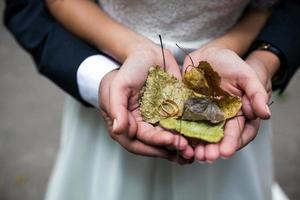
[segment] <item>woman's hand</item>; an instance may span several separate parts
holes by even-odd
[[[270,100],[272,93],[272,87],[271,80],[274,75],[278,69],[280,62],[277,56],[270,52],[264,51],[254,51],[249,55],[245,61],[250,67],[254,70],[265,89],[268,94]],[[250,103],[247,99],[244,99],[243,102],[244,103],[243,110],[248,119],[246,119],[245,126],[242,134],[240,148],[242,148],[248,144],[256,137],[259,127],[260,119],[255,119],[255,115],[252,111]]]
[[[208,61],[212,66],[214,70],[218,72],[221,77],[221,87],[230,93],[242,97],[244,106],[244,100],[247,99],[251,106],[251,112],[256,116],[262,119],[267,119],[271,116],[267,105],[269,97],[256,72],[234,52],[221,46],[206,46],[190,54],[195,64],[202,60]],[[239,115],[243,115],[243,113],[238,113],[239,117],[232,118],[226,122],[224,130],[224,137],[220,143],[214,144],[210,144],[200,143],[195,149],[195,158],[200,161],[204,161],[211,162],[220,157],[226,158],[232,156],[242,145],[243,132],[244,128],[250,129],[254,126],[257,127],[257,122],[251,122],[251,126],[248,124],[245,125],[245,117]],[[184,69],[191,64],[189,58],[187,57],[184,62]]]
[[[249,55],[245,61],[255,72],[259,80],[265,89],[268,95],[269,100],[271,98],[272,90],[272,85],[271,81],[272,77],[275,73],[277,70],[279,66],[279,60],[276,56],[269,52],[263,51],[255,51]],[[251,103],[247,100],[249,99],[243,99],[243,111],[247,117],[247,118],[251,119],[255,119],[256,115],[255,114],[251,108]]]
[[[131,53],[129,55],[121,67],[120,70],[109,73],[102,81],[100,87],[100,92],[99,96],[100,100],[100,107],[108,123],[109,130],[112,138],[116,140],[129,151],[137,154],[149,156],[156,156],[173,160],[175,160],[180,163],[187,163],[194,155],[193,150],[184,137],[179,135],[176,135],[161,128],[150,124],[143,121],[139,112],[139,101],[141,93],[140,92],[146,81],[150,66],[157,65],[163,66],[163,61],[160,47],[153,44],[141,44]],[[181,75],[180,71],[175,59],[170,52],[165,51],[166,65],[166,71],[171,74],[180,79]],[[180,154],[183,158],[177,157],[175,150],[180,152]]]

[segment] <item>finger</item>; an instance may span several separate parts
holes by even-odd
[[[179,152],[180,155],[184,158],[189,160],[193,158],[195,154],[193,148],[191,146],[187,146],[184,150],[180,151]]]
[[[248,74],[247,76],[243,76],[239,81],[240,86],[245,92],[250,101],[256,115],[262,119],[266,119],[270,118],[271,114],[268,105],[267,106],[268,100],[268,95],[265,89],[262,84],[258,80],[255,75],[250,75]]]
[[[195,151],[195,158],[196,160],[201,162],[205,161],[205,143],[200,143],[196,146]]]
[[[242,133],[241,142],[242,140],[241,145],[239,148],[240,149],[244,147],[250,143],[250,142],[254,140],[254,139],[257,135],[259,129],[260,121],[259,119],[255,119],[257,120],[246,121],[243,132]]]
[[[128,106],[129,88],[127,88],[125,84],[120,80],[116,79],[115,78],[110,87],[110,105],[109,114],[110,116],[113,120],[113,132],[116,134],[121,134],[127,131],[128,127],[128,112],[127,108]]]
[[[144,144],[144,143],[137,140],[131,140],[124,135],[115,135],[115,140],[119,142],[125,149],[131,153],[138,155],[145,156],[153,157],[157,157],[169,160],[173,162],[176,162],[181,165],[192,163],[192,159],[186,159],[177,154],[173,151],[171,152],[158,147],[154,147],[150,145]]]
[[[177,135],[179,134],[175,135],[174,136],[174,143],[169,146],[167,146],[167,148],[172,150],[176,150],[178,154],[184,158],[189,160],[190,159],[194,156],[194,152],[193,148],[189,145],[187,139],[181,135]]]
[[[245,95],[242,98],[242,109],[243,113],[247,119],[253,120],[257,118],[257,116],[255,114],[250,102],[249,98]]]
[[[128,134],[129,138],[133,138],[136,137],[137,129],[137,123],[133,115],[131,114],[133,113],[129,113],[128,116],[129,121]]]
[[[107,113],[108,112],[106,112],[103,110],[101,110],[101,113],[106,123],[107,129],[108,127],[109,132],[112,132],[113,121],[112,120]]]
[[[192,163],[194,159],[186,159],[181,156],[177,154],[176,157],[175,155],[172,161],[176,162],[181,165],[190,164]]]
[[[176,150],[181,151],[185,150],[188,146],[188,143],[186,139],[182,136],[177,134],[178,135],[174,135],[174,141],[172,145],[174,147],[175,147]]]
[[[205,158],[208,163],[211,163],[218,159],[220,155],[219,144],[207,144],[205,147]]]
[[[272,90],[269,90],[267,94],[268,94],[269,98],[270,100],[272,96]]]
[[[126,135],[114,135],[113,139],[115,140],[128,151],[137,155],[147,156],[152,157],[158,157],[170,160],[174,160],[174,155],[166,150],[162,149],[158,147],[154,147],[150,145],[144,144],[143,142],[136,140],[129,139]]]
[[[200,140],[197,138],[188,138],[188,142],[191,147],[195,148],[200,144],[205,144],[205,142],[201,140]]]
[[[194,152],[192,147],[188,145],[187,139],[180,135],[176,135],[173,133],[169,132],[162,128],[158,126],[159,127],[149,127],[152,126],[144,122],[140,122],[140,128],[137,134],[137,138],[141,141],[145,143],[145,144],[157,146],[166,147],[167,149],[175,151],[179,153],[179,155],[186,159],[190,159],[194,156]]]
[[[141,141],[145,143],[145,144],[159,146],[173,146],[175,138],[175,136],[173,133],[166,131],[163,129],[159,127],[153,127],[152,125],[142,121],[140,122],[138,122],[138,129],[136,137]],[[174,148],[176,147],[175,145]]]
[[[229,157],[233,155],[240,145],[241,135],[241,131],[243,130],[244,126],[244,117],[235,117],[235,118],[228,120],[225,125],[224,132],[224,137],[221,142],[220,147],[220,156],[223,157]]]
[[[177,62],[173,56],[170,56],[170,59],[167,60],[169,61],[165,64],[167,65],[166,69],[168,73],[173,75],[174,76],[179,80],[183,79],[182,78],[181,74],[180,69]]]
[[[186,60],[183,64],[182,69],[182,76],[184,76],[184,73],[190,70],[192,65],[190,62],[186,62]]]
[[[268,100],[270,100],[272,96],[272,84],[271,80],[269,81],[268,82],[266,88],[266,89],[268,96]]]
[[[106,82],[103,82],[107,80],[105,79],[104,79],[102,84],[103,84],[101,88],[99,90],[99,94],[98,96],[100,105],[98,106],[100,106],[100,110],[106,114],[107,114],[107,113],[109,109],[110,99],[109,101],[110,95],[109,97],[110,90],[110,86],[109,88],[108,84],[104,84]],[[104,87],[103,85],[105,85]]]
[[[194,150],[187,140],[186,138],[181,135],[175,135],[175,139],[173,145],[175,150],[176,149],[182,157],[186,159],[190,159],[194,157]]]
[[[199,55],[194,55],[195,52],[191,52],[193,53],[188,53],[190,54],[186,55],[183,63],[183,73],[187,68],[189,66],[193,66],[193,63],[195,66],[195,62],[193,61],[197,61],[193,58],[197,57],[197,60],[203,60],[202,56],[198,54]]]

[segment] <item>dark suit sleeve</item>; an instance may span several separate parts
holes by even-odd
[[[278,7],[274,11],[268,22],[259,35],[256,40],[259,41],[271,43],[275,47],[281,51],[285,58],[287,64],[283,65],[283,74],[278,74],[284,77],[279,77],[278,81],[273,83],[273,88],[278,89],[282,92],[286,87],[289,81],[298,69],[300,65],[300,4],[300,0],[282,0]]]
[[[11,32],[22,47],[31,54],[39,72],[47,77],[68,93],[84,104],[88,105],[80,96],[77,84],[76,77],[77,69],[84,59],[92,55],[99,54],[100,52],[79,39],[66,30],[53,19],[47,10],[43,0],[7,0],[4,16],[4,22],[6,26]]]

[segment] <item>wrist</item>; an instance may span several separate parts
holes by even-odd
[[[239,45],[237,45],[237,43],[236,39],[232,37],[229,35],[225,35],[223,36],[222,36],[213,41],[212,44],[213,46],[217,46],[217,47],[229,49],[234,51],[237,52],[238,50]]]
[[[217,49],[215,48],[222,49],[231,49],[230,45],[228,45],[228,43],[220,37],[221,38],[218,38],[204,45],[201,49],[206,49],[210,48]]]
[[[111,56],[121,63],[123,63],[130,54],[132,52],[136,49],[136,46],[142,45],[151,44],[150,40],[125,26],[124,26],[102,12],[98,14],[102,17],[103,26],[99,26],[95,27],[96,31],[94,31],[95,35],[92,38],[92,44],[95,44],[97,48]],[[104,32],[103,27],[108,27]]]
[[[280,63],[280,61],[278,57],[273,53],[268,51],[260,50],[256,50],[252,52],[251,53],[247,59],[254,60],[256,60],[262,63],[262,65],[266,68],[270,75],[270,77],[273,77],[279,69]]]
[[[107,53],[114,57],[115,59],[121,63],[125,63],[124,62],[130,55],[139,51],[142,51],[146,49],[151,49],[155,47],[153,46],[156,46],[152,41],[128,28],[121,25],[116,22],[114,22],[115,26],[114,26],[113,30],[119,34],[114,34],[108,39],[109,43],[106,45],[107,49]],[[99,43],[98,48],[102,49],[101,48],[101,43]]]
[[[104,102],[106,102],[105,99],[106,98],[109,96],[109,92],[110,84],[113,80],[115,76],[118,72],[118,70],[116,69],[109,72],[104,76],[100,82],[98,91],[98,95],[99,103],[98,107],[101,108],[101,104]]]
[[[256,74],[258,78],[268,93],[269,92],[270,92],[272,88],[272,85],[271,80],[273,72],[271,72],[269,68],[268,68],[264,62],[253,55],[251,58],[250,56],[245,60],[246,62]]]
[[[124,60],[131,55],[136,54],[141,54],[150,53],[150,55],[157,55],[160,51],[158,50],[160,50],[158,46],[150,40],[146,38],[138,37],[139,38],[135,38],[133,42],[130,42],[125,49],[124,54]]]
[[[130,35],[125,38],[130,38],[122,41],[125,41],[121,44],[117,44],[118,47],[115,47],[121,52],[120,54],[120,58],[119,60],[123,63],[131,54],[148,49],[153,49],[155,45],[155,44],[148,39],[135,33],[131,33]]]
[[[229,35],[225,35],[216,39],[211,42],[207,43],[202,49],[214,49],[212,50],[219,49],[226,49],[232,51],[238,55],[241,56],[245,53],[244,48],[240,45],[239,45],[240,43],[236,38],[232,37]]]

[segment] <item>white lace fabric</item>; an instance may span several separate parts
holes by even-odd
[[[273,5],[274,0],[268,0],[262,1],[256,0],[251,2],[248,0],[191,0],[187,1],[183,0],[99,0],[99,4],[106,13],[122,24],[151,39],[157,42],[158,34],[162,34],[165,42],[167,43],[172,42],[183,44],[183,47],[196,48],[202,45],[204,41],[207,41],[224,33],[235,24],[248,4],[251,3],[258,7],[259,5],[266,6],[266,2],[269,2],[268,6]]]

